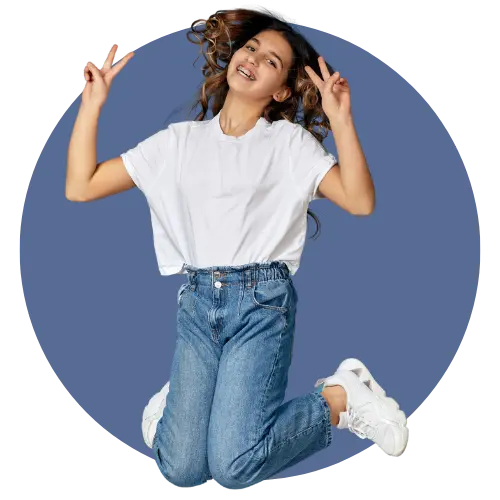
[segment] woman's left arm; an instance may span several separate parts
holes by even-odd
[[[338,165],[341,183],[350,208],[354,214],[368,215],[373,212],[375,205],[375,191],[374,186],[360,142],[356,132],[352,115],[340,119],[336,119],[328,116],[338,153]],[[321,183],[319,187],[322,192],[328,189],[327,185],[321,187]]]
[[[335,72],[331,76],[324,60],[320,55],[318,62],[321,73],[321,77],[309,66],[304,67],[307,73],[320,92],[323,110],[329,120],[338,153],[338,165],[339,171],[332,171],[328,173],[318,187],[322,194],[343,190],[343,198],[351,213],[362,215],[367,215],[373,212],[375,205],[375,190],[355,128],[351,110],[351,103],[350,88],[346,79],[340,77],[340,72]]]

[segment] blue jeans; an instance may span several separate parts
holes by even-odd
[[[158,424],[153,444],[154,457],[161,472],[168,481],[180,487],[197,486],[212,478],[225,487],[235,489],[244,488],[265,480],[330,445],[332,438],[329,406],[318,389],[283,403],[292,356],[296,308],[298,297],[285,262],[273,261],[236,266],[217,266],[206,268],[187,267],[187,282],[182,284],[178,292],[177,335],[166,407]]]

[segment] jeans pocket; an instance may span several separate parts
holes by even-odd
[[[180,287],[177,293],[177,302],[178,306],[180,306],[182,297],[185,291],[189,286],[189,284],[187,283],[183,283]]]
[[[251,295],[253,303],[257,306],[261,308],[279,311],[283,313],[287,313],[294,295],[293,287],[288,279],[271,279],[273,280],[259,281],[251,288]]]

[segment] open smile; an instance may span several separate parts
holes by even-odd
[[[255,75],[247,68],[242,65],[239,65],[236,70],[238,74],[239,74],[244,78],[248,80],[254,81],[255,79]]]

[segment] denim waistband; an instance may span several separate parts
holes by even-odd
[[[278,279],[288,279],[290,276],[289,268],[284,261],[271,261],[267,262],[258,262],[235,266],[215,266],[200,268],[185,264],[184,268],[187,272],[187,279],[189,284],[194,285],[201,285],[214,286],[215,282],[220,282],[222,286],[234,285],[242,283],[248,287],[254,286],[256,282]]]

